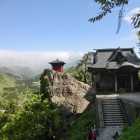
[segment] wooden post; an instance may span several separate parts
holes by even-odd
[[[94,87],[94,73],[92,71],[92,87]]]
[[[133,92],[133,75],[131,73],[131,92]]]
[[[117,92],[117,76],[115,76],[115,92]]]
[[[95,76],[94,79],[94,89],[96,93],[96,87],[97,75],[93,75]]]

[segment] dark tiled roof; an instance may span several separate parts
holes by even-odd
[[[67,64],[65,62],[58,60],[58,58],[54,61],[48,63],[51,64]]]
[[[94,56],[94,60],[95,58],[93,66],[92,66],[88,68],[97,69],[103,68],[106,69],[119,69],[120,67],[127,66],[132,66],[136,68],[140,68],[140,60],[134,52],[132,48],[120,48],[116,49],[100,49],[96,50],[96,54]]]

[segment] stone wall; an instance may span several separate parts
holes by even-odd
[[[140,116],[140,106],[139,106],[135,103],[127,99],[121,98],[121,103],[123,107],[125,115],[126,115],[126,119],[128,120],[126,120],[128,125],[130,126],[134,123],[135,123],[136,118],[139,116]]]

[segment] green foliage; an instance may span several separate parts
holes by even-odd
[[[91,66],[93,63],[93,56],[94,52],[89,52],[85,54],[84,55],[82,58],[82,60],[79,60],[77,63],[76,70],[79,75],[78,77],[80,77],[82,73],[83,77],[83,82],[91,84],[89,83],[92,83],[91,79],[88,78],[92,77],[90,73],[88,71],[88,66]]]
[[[46,90],[47,85],[48,87],[47,78],[47,77],[45,73],[45,69],[44,71],[41,75],[40,80],[40,86],[41,84],[40,89],[40,94],[43,94],[42,99],[48,98],[49,100],[50,98],[49,94]]]
[[[79,81],[83,82],[84,80],[82,73],[81,73],[78,71],[75,71],[69,75],[71,76],[78,80]]]
[[[99,20],[103,18],[107,13],[111,13],[111,9],[115,7],[120,7],[122,5],[126,4],[127,5],[128,4],[128,0],[113,0],[109,1],[103,0],[94,0],[96,3],[101,4],[100,10],[101,8],[102,10],[102,12],[97,16],[93,18],[89,19],[89,21],[94,23],[94,22]]]
[[[9,105],[9,101],[7,100],[0,99],[0,109],[4,109]]]
[[[139,43],[137,43],[137,46],[140,47],[140,31],[137,32],[137,36],[139,40]],[[139,51],[140,51],[140,48],[139,48]],[[139,20],[140,21],[140,20]],[[140,22],[139,23],[140,23]],[[139,53],[140,53],[140,52]]]
[[[93,18],[90,18],[88,21],[95,23],[93,22],[100,20],[105,16],[107,15],[105,14],[112,13],[112,12],[111,10],[116,7],[121,7],[121,9],[119,11],[118,23],[118,27],[117,34],[120,28],[121,24],[121,23],[123,16],[124,11],[123,9],[124,5],[128,5],[128,1],[130,0],[113,0],[109,1],[103,0],[93,0],[97,3],[102,5],[101,6],[100,9],[102,10],[99,14],[99,15]],[[139,28],[140,26],[140,13],[137,13],[132,19],[131,17],[132,23],[134,26],[134,28]]]
[[[40,75],[37,75],[37,76],[33,78],[28,80],[24,80],[18,77],[18,78],[14,76],[10,77],[6,74],[2,72],[0,72],[0,109],[5,109],[6,106],[10,104],[13,99],[15,99],[19,102],[23,102],[24,99],[28,98],[30,93],[33,93],[39,91],[39,84],[33,84],[33,82],[38,82],[39,80]]]
[[[117,140],[140,140],[140,117],[138,118],[137,118],[136,122],[131,126],[130,127],[126,125],[122,126],[122,133]]]
[[[10,75],[11,73],[11,76],[15,76],[19,77],[21,76],[14,71],[6,67],[2,67],[1,69],[0,67],[0,71],[5,73],[6,74]]]
[[[73,66],[73,67],[68,68],[63,71],[67,71],[66,72],[71,74],[72,73],[76,70],[76,67]]]
[[[138,78],[140,82],[140,70],[138,73]]]
[[[95,113],[93,114],[94,113],[90,111],[86,111],[85,113],[80,116],[77,120],[73,122],[71,127],[68,133],[68,140],[81,140],[86,139],[87,129],[85,128],[90,127],[92,126],[93,128],[93,125],[96,125],[96,118]]]
[[[21,108],[22,107],[18,106],[18,104],[16,100],[13,100],[8,107],[7,107],[5,112],[0,114],[0,134],[2,129],[2,128],[6,123],[14,121],[13,120],[14,115],[18,113],[18,112]]]
[[[0,138],[1,140],[5,139],[10,140],[20,140],[24,139],[28,140],[36,140],[40,139],[40,136],[42,139],[46,139],[45,138],[49,140],[51,137],[55,135],[55,131],[54,133],[53,128],[54,125],[59,123],[60,119],[60,117],[58,117],[59,111],[56,107],[56,106],[54,103],[53,106],[55,108],[51,109],[50,106],[52,106],[52,102],[47,99],[47,98],[42,101],[41,95],[37,95],[33,94],[31,99],[26,101],[23,106],[21,111],[11,117],[13,121],[6,123],[2,129]]]
[[[136,14],[135,17],[130,18],[132,19],[132,24],[134,24],[134,28],[139,28],[140,26],[140,10],[139,13]],[[139,34],[140,36],[140,31]]]
[[[0,95],[4,87],[15,87],[16,85],[16,80],[8,76],[4,73],[0,71]]]
[[[30,99],[26,100],[23,105],[22,108],[18,105],[16,101],[13,101],[3,114],[1,112],[0,117],[0,140],[35,140],[44,139],[51,140],[54,138],[52,137],[56,135],[55,129],[55,125],[59,124],[60,120],[59,113],[60,112],[57,108],[57,105],[51,102],[49,97],[49,93],[46,90],[47,82],[47,78],[45,75],[45,70],[40,77],[41,82],[40,95],[39,92],[34,93],[36,94],[31,94],[31,95]]]

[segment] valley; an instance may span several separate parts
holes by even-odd
[[[13,100],[17,100],[20,104],[27,99],[30,98],[30,93],[37,92],[39,92],[40,86],[40,82],[39,77],[40,79],[40,74],[39,74],[35,76],[35,73],[27,67],[20,69],[20,73],[21,71],[20,75],[19,72],[15,71],[12,70],[6,67],[2,67],[1,69],[0,67],[0,110],[4,110]]]
[[[37,74],[36,76],[35,72],[28,67],[23,67],[25,68],[18,66],[12,66],[10,67],[1,67],[0,70],[0,110],[4,110],[13,100],[16,100],[20,103],[18,104],[22,104],[26,99],[30,98],[30,94],[35,92],[39,92],[40,90],[40,78],[41,74]],[[72,73],[75,69],[75,67],[71,67],[64,70],[68,73]]]

